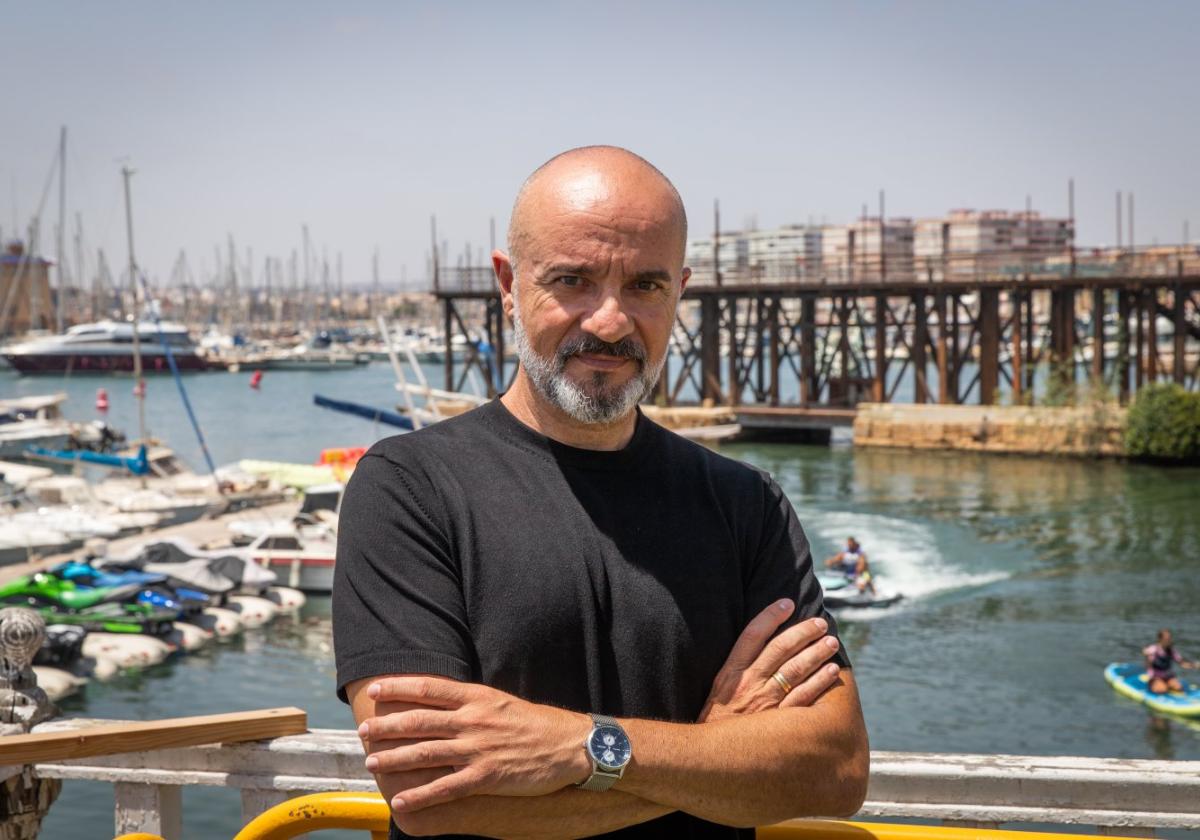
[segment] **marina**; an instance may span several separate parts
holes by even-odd
[[[723,443],[719,451],[772,471],[796,506],[818,560],[834,552],[848,533],[859,536],[883,585],[905,593],[903,601],[884,609],[839,608],[842,634],[861,683],[873,749],[886,751],[1200,761],[1200,728],[1182,717],[1157,713],[1110,689],[1102,674],[1107,663],[1133,660],[1161,624],[1178,628],[1184,650],[1197,647],[1191,625],[1200,588],[1190,566],[1200,549],[1200,526],[1191,512],[1200,489],[1200,470],[1113,462],[1063,459],[1049,472],[1040,458],[935,451],[859,448],[837,435],[831,445]],[[308,711],[312,728],[342,730],[351,725],[348,710],[333,697],[328,596],[312,593],[301,611],[151,666],[120,670],[109,681],[93,680],[60,703],[69,717],[143,719],[279,705],[281,698]],[[269,372],[257,390],[249,387],[250,372],[218,373],[187,380],[213,456],[219,464],[255,458],[312,465],[323,447],[364,447],[393,429],[312,405],[313,391],[382,404],[397,398],[391,365],[378,362],[333,374],[304,371]],[[198,545],[221,538],[261,536],[299,511],[298,500],[182,524],[149,538],[181,536]],[[113,806],[111,782],[79,780],[77,773],[46,822],[45,837],[72,837],[68,826],[84,820],[107,825]],[[54,384],[66,393],[66,416],[86,421],[97,386],[110,390],[109,423],[127,428],[137,414],[129,379],[75,375]],[[237,790],[189,787],[184,814],[186,836],[231,836],[239,824]],[[150,380],[145,401],[148,429],[187,429],[186,415],[168,380]],[[185,463],[203,462],[197,442],[177,433],[172,447]],[[10,394],[44,389],[44,381],[7,374],[4,384]],[[113,542],[114,555],[145,536]],[[1047,646],[1057,652],[1048,659],[1029,652]],[[1189,836],[1160,826],[1162,836]]]
[[[24,4],[11,12],[0,226],[0,840],[264,840],[454,836],[855,840],[1200,839],[1200,171],[1195,164],[1198,5],[1083,3],[632,4],[163,4]]]

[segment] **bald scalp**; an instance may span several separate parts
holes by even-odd
[[[687,221],[685,209],[679,193],[671,181],[655,166],[640,156],[622,147],[606,145],[592,145],[567,150],[549,159],[526,178],[517,194],[511,214],[507,240],[510,261],[516,273],[521,252],[529,237],[533,198],[551,178],[582,174],[588,171],[605,174],[611,174],[622,170],[648,176],[661,184],[668,199],[670,223],[678,233],[682,251],[686,247],[687,233]]]

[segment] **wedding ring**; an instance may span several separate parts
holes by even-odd
[[[793,688],[780,671],[776,671],[772,676],[772,677],[783,691],[785,695],[790,694]]]

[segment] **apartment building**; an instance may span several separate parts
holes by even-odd
[[[878,282],[882,280],[903,280],[912,278],[914,265],[914,223],[910,217],[893,217],[882,221],[877,217],[864,217],[845,225],[826,225],[822,231],[822,272],[829,281]]]
[[[931,280],[969,280],[985,274],[1020,274],[1032,262],[1068,253],[1074,236],[1071,219],[1044,217],[1033,211],[1012,212],[1000,210],[978,211],[958,208],[941,217],[920,219],[915,225],[914,250],[917,277]]]

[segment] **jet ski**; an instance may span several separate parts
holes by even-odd
[[[824,591],[824,605],[829,608],[851,607],[860,608],[882,608],[894,605],[904,598],[902,594],[876,588],[876,592],[859,591],[852,578],[837,574],[818,574],[817,578]]]
[[[40,572],[30,576],[21,576],[0,587],[0,600],[10,604],[50,605],[68,610],[86,609],[103,603],[118,602],[135,597],[140,585],[131,583],[119,586],[93,587],[79,587],[72,581],[61,579],[51,574]]]
[[[183,539],[170,539],[144,545],[129,555],[96,559],[93,564],[106,570],[132,570],[166,575],[169,583],[174,586],[195,589],[211,595],[228,595],[235,590],[253,593],[263,592],[276,582],[276,574],[254,563],[243,553],[236,550],[212,551],[202,550]]]
[[[210,597],[205,593],[183,587],[171,587],[167,585],[168,576],[134,570],[106,571],[83,562],[68,561],[51,569],[50,573],[61,579],[73,582],[77,587],[118,588],[132,585],[145,588],[140,589],[135,598],[137,602],[165,609],[173,609],[186,616],[197,614],[210,604]]]

